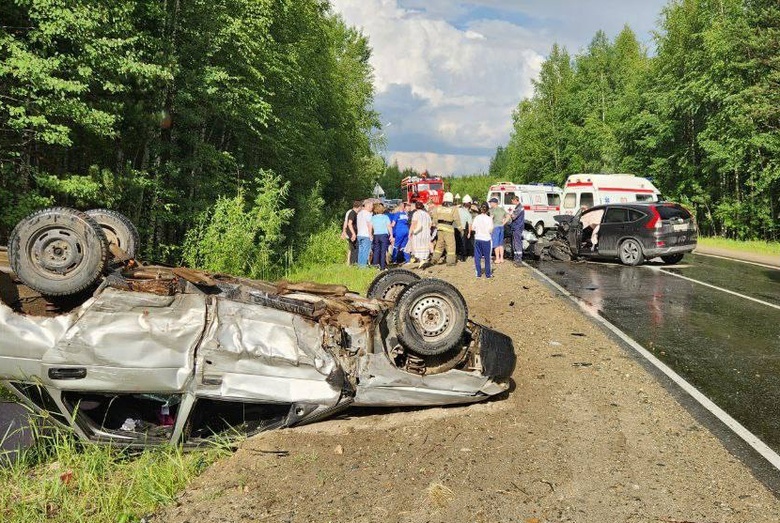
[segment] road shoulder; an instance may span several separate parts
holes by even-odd
[[[731,249],[698,245],[694,251],[695,254],[700,254],[720,257],[760,264],[778,268],[780,270],[780,257],[764,254],[752,253]]]
[[[773,494],[624,349],[580,311],[578,307],[536,279],[529,268],[514,268],[509,263],[498,266],[494,280],[476,280],[471,264],[433,268],[427,275],[445,278],[463,290],[473,318],[505,332],[514,338],[519,360],[514,377],[516,387],[507,398],[466,407],[353,412],[351,417],[261,435],[247,441],[235,455],[213,466],[181,495],[176,505],[157,515],[153,521],[388,521],[392,522],[551,521],[665,521],[780,522],[780,504]]]

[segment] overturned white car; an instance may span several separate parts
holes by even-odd
[[[467,319],[466,302],[454,286],[437,279],[424,279],[406,270],[390,270],[379,274],[365,299],[341,286],[263,282],[170,267],[141,265],[132,260],[138,239],[133,226],[122,216],[109,211],[80,212],[62,207],[40,211],[22,221],[13,232],[8,246],[9,269],[0,273],[0,381],[24,401],[87,440],[132,445],[174,442],[198,443],[216,434],[235,432],[247,434],[316,421],[353,406],[422,406],[476,402],[507,391],[516,360],[510,338]]]

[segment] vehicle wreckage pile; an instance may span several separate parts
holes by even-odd
[[[248,433],[312,422],[354,406],[422,406],[476,402],[507,391],[516,360],[511,338],[468,319],[467,306],[460,292],[449,283],[395,268],[378,274],[365,298],[341,286],[284,282],[272,283],[175,267],[144,264],[135,259],[139,244],[137,230],[125,216],[109,210],[78,211],[66,208],[47,208],[26,217],[13,229],[8,248],[10,271],[0,272],[0,321],[5,335],[0,345],[0,381],[34,409],[47,412],[55,423],[73,429],[82,439],[128,445],[183,441],[194,444],[218,434]]]

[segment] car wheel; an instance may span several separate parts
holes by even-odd
[[[124,215],[118,212],[106,209],[93,209],[85,212],[91,217],[100,225],[109,243],[113,244],[121,249],[131,258],[135,258],[140,244],[140,239],[138,231],[132,222]]]
[[[619,251],[619,258],[622,263],[629,266],[636,266],[641,264],[644,259],[642,248],[638,241],[629,238],[625,240],[620,244]]]
[[[538,237],[541,238],[543,237],[545,230],[544,222],[540,221],[534,227],[535,232]]]
[[[553,258],[560,261],[571,261],[572,257],[571,250],[569,246],[563,242],[559,241],[555,241],[550,244],[549,248],[549,252],[552,257]]]
[[[9,240],[9,262],[12,269],[25,285],[47,296],[62,296],[76,294],[86,289],[96,282],[106,268],[109,252],[107,239],[100,226],[86,213],[67,208],[48,208],[34,213],[25,218],[14,228]]]
[[[453,348],[461,342],[467,323],[468,312],[465,300],[459,291],[449,283],[436,279],[423,279],[409,285],[399,296],[394,312],[395,325],[399,342],[408,350],[424,356],[429,356],[442,354]]]
[[[661,256],[661,258],[665,264],[672,265],[676,264],[682,260],[684,256],[683,252],[676,254],[664,256]]]
[[[368,289],[367,294],[367,298],[374,298],[391,301],[395,301],[404,289],[410,284],[421,279],[418,274],[408,270],[402,269],[390,269],[381,273],[373,280]]]

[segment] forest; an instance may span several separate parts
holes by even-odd
[[[377,180],[392,197],[400,197],[399,180],[415,171],[385,162],[379,116],[375,110],[371,49],[367,37],[333,13],[329,0],[80,0],[17,0],[0,3],[0,243],[4,245],[16,222],[32,210],[52,205],[116,209],[129,217],[142,232],[142,258],[268,278],[281,276],[297,260],[334,263],[342,254],[335,223],[352,199],[367,196]],[[452,179],[452,191],[482,197],[491,180],[563,182],[567,174],[578,172],[629,172],[652,178],[667,196],[694,208],[703,233],[734,238],[780,239],[780,7],[775,0],[675,0],[663,9],[653,50],[645,49],[628,26],[611,41],[602,31],[577,55],[555,44],[534,83],[534,94],[516,107],[510,141],[497,149],[487,176]]]
[[[106,207],[125,213],[140,229],[145,258],[176,262],[183,259],[216,270],[227,268],[255,276],[276,274],[281,257],[292,244],[303,245],[347,201],[367,194],[385,165],[377,152],[379,119],[373,108],[373,76],[368,39],[332,12],[328,0],[86,0],[75,2],[52,0],[20,0],[0,3],[0,244],[4,244],[15,223],[32,210],[54,204],[83,209]]]
[[[628,26],[613,41],[599,31],[584,51],[573,56],[562,46],[554,44],[534,84],[533,96],[520,102],[513,114],[513,132],[507,145],[498,148],[490,164],[490,177],[521,183],[551,181],[561,184],[570,173],[631,173],[651,178],[667,198],[682,202],[695,210],[702,233],[740,239],[780,240],[780,4],[775,0],[679,0],[670,2],[662,11],[653,54],[643,47]]]

